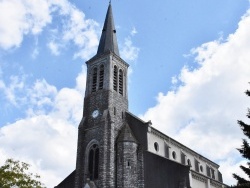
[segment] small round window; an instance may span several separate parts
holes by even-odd
[[[176,159],[176,154],[174,150],[172,153],[173,160],[174,159]]]
[[[200,171],[203,172],[203,166],[200,166]]]
[[[159,151],[159,146],[157,142],[155,142],[154,145],[155,150],[158,151]]]

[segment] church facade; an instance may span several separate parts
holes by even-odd
[[[96,55],[87,62],[87,78],[84,102],[83,116],[78,128],[78,139],[76,165],[75,170],[59,184],[55,188],[160,188],[223,188],[228,186],[223,184],[222,175],[218,169],[219,165],[204,157],[182,144],[162,133],[153,127],[151,122],[145,122],[128,111],[128,102],[127,81],[128,65],[120,56],[117,42],[116,33],[112,12],[111,4],[109,4],[101,37]]]

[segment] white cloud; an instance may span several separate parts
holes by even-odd
[[[32,58],[35,59],[37,59],[35,58],[39,55],[39,51],[38,47],[35,47],[31,55]]]
[[[86,69],[84,66],[76,79],[76,84],[74,88],[63,88],[59,90],[54,86],[49,84],[45,79],[37,80],[33,83],[29,84],[27,75],[23,74],[12,76],[8,84],[1,80],[0,81],[0,88],[6,96],[6,103],[10,102],[19,109],[23,109],[27,116],[10,124],[5,125],[0,128],[0,165],[8,158],[14,158],[14,159],[26,162],[32,165],[31,169],[34,173],[38,173],[41,177],[41,181],[48,187],[53,187],[59,183],[74,170],[75,166],[77,141],[77,127],[82,117],[83,101],[86,79]]]
[[[20,93],[22,93],[22,91],[25,87],[25,84],[24,84],[26,77],[26,75],[19,76],[15,75],[16,76],[10,76],[10,82],[11,83],[7,84],[2,80],[0,80],[0,89],[3,90],[4,95],[8,101],[10,103],[15,106],[19,106],[17,105],[23,102],[23,98],[22,97],[16,98],[15,96]]]
[[[74,58],[78,58],[79,57],[86,60],[92,56],[96,52],[96,48],[98,44],[98,39],[96,29],[97,29],[99,25],[94,21],[89,19],[87,20],[85,19],[85,15],[81,12],[79,10],[73,9],[71,12],[70,17],[64,29],[63,38],[64,41],[72,41],[75,45],[79,47],[79,51],[74,54]]]
[[[50,85],[46,82],[47,81],[43,79],[41,80],[36,80],[34,84],[30,87],[27,87],[24,91],[26,95],[25,104],[29,104],[28,105],[27,115],[32,116],[35,114],[45,114],[46,111],[49,111],[45,108],[48,107],[52,108],[55,104],[54,103],[55,98],[58,94],[58,92],[55,86]],[[16,96],[17,98],[19,97],[17,96]]]
[[[82,65],[82,70],[78,75],[76,79],[76,88],[84,97],[85,88],[86,80],[86,76],[87,72],[86,67],[85,65]]]
[[[121,44],[121,49],[120,53],[122,58],[124,58],[124,60],[129,62],[133,61],[131,62],[136,62],[136,60],[137,60],[140,49],[141,48],[139,48],[135,46],[134,45],[132,41],[132,37],[133,38],[136,33],[137,35],[137,31],[135,27],[133,27],[131,31],[129,36],[128,36],[124,39],[124,43]],[[131,72],[129,73],[132,73],[132,69]]]
[[[50,41],[47,45],[49,49],[50,49],[52,54],[57,56],[60,55],[59,46],[58,44],[53,41]]]
[[[38,38],[35,38],[35,44],[33,50],[31,54],[31,58],[34,59],[36,59],[39,54],[39,49],[38,42]]]
[[[139,48],[134,46],[133,44],[130,36],[126,37],[128,38],[125,38],[124,44],[122,46],[121,53],[121,57],[125,59],[123,60],[130,61],[136,61],[137,58],[140,50]]]
[[[54,118],[53,116],[47,115],[41,115],[19,120],[12,124],[5,126],[0,129],[0,153],[3,153],[5,158],[14,158],[18,160],[24,161],[32,165],[35,172],[41,175],[41,181],[45,183],[49,187],[53,187],[70,173],[70,171],[74,169],[75,158],[73,157],[76,152],[76,148],[77,128],[68,121],[61,119]],[[4,160],[2,156],[0,160]]]
[[[249,99],[243,92],[249,88],[250,56],[250,32],[250,10],[242,18],[235,33],[229,35],[226,41],[219,40],[206,43],[197,48],[193,49],[191,52],[198,64],[198,68],[194,69],[190,69],[184,66],[177,79],[173,79],[175,86],[173,90],[165,94],[159,93],[156,106],[151,108],[143,115],[143,119],[152,121],[155,127],[209,158],[220,162],[221,166],[222,172],[226,174],[226,183],[231,184],[235,182],[230,174],[234,172],[234,167],[239,162],[235,161],[228,164],[227,159],[235,156],[236,148],[241,146],[242,132],[237,124],[237,119],[245,119],[246,110],[249,105]],[[229,167],[222,166],[227,164]]]
[[[52,18],[56,13],[61,17],[63,28],[58,37],[52,36],[52,40],[47,44],[48,47],[54,55],[59,55],[61,48],[70,42],[77,46],[78,50],[74,55],[74,59],[79,57],[86,60],[94,54],[98,43],[98,36],[97,34],[98,24],[93,20],[85,18],[85,14],[76,8],[76,7],[66,0],[57,1],[41,0],[34,1],[30,0],[4,0],[0,2],[0,48],[6,50],[20,46],[24,38],[24,36],[29,34],[38,35],[48,24],[52,22]],[[31,55],[34,59],[38,53],[38,49],[35,49]]]
[[[232,172],[246,179],[248,179],[248,176],[238,167],[241,165],[246,166],[247,162],[246,160],[237,161],[233,158],[229,157],[220,163],[221,166],[220,169],[223,173],[223,181],[226,182],[232,182]]]
[[[49,13],[49,4],[47,1],[41,0],[34,1],[30,0],[2,0],[0,3],[0,48],[7,49],[15,47],[19,47],[23,39],[23,36],[30,33],[36,35],[40,33],[42,29],[46,24],[51,22],[51,17]]]
[[[135,27],[133,27],[131,33],[130,31],[131,36],[133,36],[138,33]]]
[[[1,153],[0,164],[2,164],[8,158],[12,158],[26,162],[32,165],[32,171],[41,175],[41,181],[44,182],[47,187],[53,187],[61,181],[74,170],[76,157],[77,135],[77,128],[82,116],[83,93],[81,92],[85,90],[86,70],[83,68],[76,79],[76,86],[73,88],[63,88],[59,90],[54,86],[47,83],[44,79],[36,81],[30,85],[25,79],[20,82],[22,75],[12,78],[13,81],[7,84],[0,80],[0,86],[1,88],[7,96],[12,93],[12,97],[8,97],[6,101],[16,101],[15,104],[20,109],[25,109],[27,116],[10,124],[5,125],[0,128],[0,155]],[[23,93],[18,93],[14,91],[19,90],[21,88]],[[8,88],[12,88],[13,94]]]

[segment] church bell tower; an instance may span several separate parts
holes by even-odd
[[[78,133],[77,160],[76,165],[75,184],[75,188],[82,188],[90,184],[103,188],[111,188],[116,187],[116,141],[119,133],[125,123],[125,113],[128,109],[127,82],[127,76],[128,64],[120,58],[112,12],[111,4],[109,4],[97,52],[95,56],[86,62],[87,66],[87,74],[86,89],[84,101],[83,117],[80,123]]]

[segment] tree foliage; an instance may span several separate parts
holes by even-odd
[[[237,186],[234,187],[241,188],[250,188],[250,162],[247,162],[247,167],[246,167],[242,165],[240,167],[248,177],[248,179],[246,179],[234,173],[233,176],[237,181]],[[240,149],[238,149],[238,150],[244,158],[245,158],[249,161],[250,161],[250,146],[247,140],[248,139],[243,139],[243,143]],[[250,125],[249,125],[244,122],[240,120],[238,120],[238,123],[242,130],[244,134],[249,140],[250,138]],[[248,109],[247,116],[250,120],[250,109]],[[245,92],[247,96],[250,96],[250,91],[248,90]]]
[[[12,159],[7,159],[4,165],[0,167],[0,187],[3,188],[44,188],[42,183],[38,180],[40,177],[39,175],[28,172],[30,165],[26,163],[18,161],[16,161]]]

